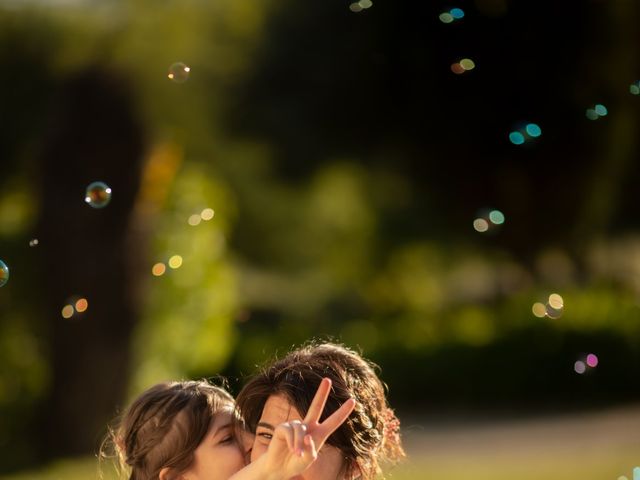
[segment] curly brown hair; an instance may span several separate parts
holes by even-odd
[[[215,414],[225,408],[233,409],[234,399],[227,391],[204,380],[160,383],[143,392],[130,406],[124,414],[116,427],[111,429],[100,451],[101,458],[115,458],[122,477],[131,480],[157,480],[162,469],[166,467],[176,474],[183,472],[189,468],[193,462],[195,450],[203,440],[213,421]]]
[[[327,443],[338,448],[346,460],[346,478],[352,478],[360,474],[362,480],[373,480],[381,471],[381,465],[385,463],[395,463],[405,456],[400,437],[399,421],[387,403],[384,385],[376,374],[377,366],[354,351],[342,345],[331,343],[311,343],[288,353],[284,358],[271,362],[248,381],[236,399],[236,407],[248,430],[255,434],[266,401],[273,395],[284,395],[303,417],[306,413],[321,381],[325,377],[332,379],[332,388],[321,421],[339,408],[349,397],[356,400],[356,407],[348,419],[328,438]]]

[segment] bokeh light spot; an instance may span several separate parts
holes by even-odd
[[[4,286],[7,283],[9,279],[9,269],[7,265],[1,260],[0,261],[0,287]]]
[[[183,83],[188,80],[190,73],[191,68],[185,64],[181,62],[176,62],[169,67],[168,78],[176,83]]]
[[[554,293],[550,295],[548,299],[549,305],[553,308],[557,310],[561,310],[564,306],[564,302],[562,297],[558,294]]]
[[[362,11],[363,8],[362,7],[359,3],[353,3],[351,4],[350,4],[349,8],[351,11],[356,13]]]
[[[629,90],[631,94],[636,95],[640,95],[640,81],[637,81],[630,85]]]
[[[201,221],[201,216],[197,214],[192,214],[188,219],[188,224],[192,226],[197,226]]]
[[[608,113],[608,111],[605,106],[601,104],[597,104],[594,109],[595,113],[600,116],[606,116]]]
[[[371,0],[361,0],[358,3],[363,9],[367,9],[371,7],[372,7],[373,4]]]
[[[586,360],[587,365],[592,368],[594,368],[598,365],[599,361],[598,357],[594,354],[588,354]]]
[[[537,302],[535,303],[534,303],[532,307],[532,311],[534,315],[535,316],[539,318],[544,318],[546,315],[546,307],[543,303]]]
[[[476,231],[482,233],[488,231],[489,227],[488,223],[485,219],[481,218],[476,218],[473,223],[473,226]]]
[[[164,274],[166,270],[164,263],[158,263],[154,264],[152,268],[152,274],[155,276],[160,276]]]
[[[489,217],[490,221],[496,225],[500,225],[504,223],[505,221],[505,217],[503,213],[501,211],[497,210],[493,210],[489,213]]]
[[[451,65],[451,69],[453,73],[457,74],[461,74],[465,73],[465,69],[459,64],[461,63],[455,63]]]
[[[587,109],[586,113],[586,117],[591,120],[596,120],[600,117],[599,116],[594,109]]]
[[[459,65],[466,71],[473,70],[475,67],[475,63],[470,59],[465,58],[465,59],[460,60]]]
[[[547,303],[545,306],[546,308],[546,313],[549,318],[553,319],[557,319],[561,317],[563,312],[563,311],[560,307],[560,309],[554,307]]]
[[[112,191],[110,187],[103,182],[97,181],[92,183],[87,187],[85,197],[85,202],[89,204],[92,208],[102,208],[108,205],[111,199]]]
[[[452,10],[451,8],[450,15],[455,19],[460,19],[464,17],[464,15],[465,15],[463,10],[459,8],[453,8]]]
[[[88,302],[85,298],[81,298],[75,302],[75,310],[80,313],[81,313],[87,310],[88,306]]]
[[[519,132],[514,132],[516,131],[509,133],[509,140],[515,145],[520,145],[524,143],[525,141],[525,137]]]
[[[174,255],[169,259],[168,264],[170,268],[175,269],[180,268],[182,264],[183,260],[181,256],[179,255]]]
[[[200,215],[202,219],[203,220],[207,221],[211,220],[214,216],[215,213],[213,209],[209,208],[204,208],[206,209],[203,209]]]
[[[574,365],[574,371],[579,374],[583,374],[586,370],[586,366],[584,362],[580,361],[576,361]]]
[[[29,242],[29,246],[32,247],[34,247],[38,245],[39,244],[39,240],[37,239],[31,239]]]
[[[71,305],[65,305],[62,309],[61,313],[63,318],[67,319],[72,317],[74,313],[74,307]]]

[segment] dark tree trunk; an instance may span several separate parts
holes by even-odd
[[[129,374],[130,336],[138,317],[135,295],[137,280],[136,269],[132,267],[132,245],[140,246],[141,239],[132,237],[131,218],[140,181],[143,156],[143,132],[134,112],[129,86],[110,72],[91,67],[65,83],[51,112],[49,131],[43,140],[38,169],[42,173],[40,195],[39,247],[43,259],[42,276],[47,329],[44,333],[49,340],[51,373],[50,393],[41,410],[41,417],[34,440],[39,443],[42,459],[65,455],[83,454],[94,450],[125,391]],[[95,180],[104,182],[112,188],[112,200],[104,209],[94,209],[84,201],[86,187]],[[62,307],[78,298],[87,298],[88,310],[67,319],[61,316]]]

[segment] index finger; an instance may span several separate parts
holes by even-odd
[[[316,429],[313,434],[314,438],[318,447],[324,444],[325,440],[344,423],[350,415],[355,407],[356,403],[355,399],[351,398],[346,401]]]
[[[318,388],[310,406],[302,423],[309,424],[314,424],[318,422],[324,409],[331,387],[332,381],[328,378],[323,378]]]

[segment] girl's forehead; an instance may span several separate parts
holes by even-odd
[[[279,394],[270,396],[265,403],[260,421],[275,425],[292,420],[302,420],[302,417],[296,408],[291,403],[286,396]]]

